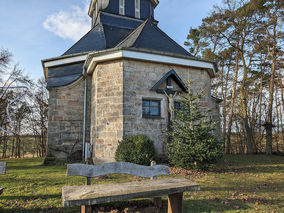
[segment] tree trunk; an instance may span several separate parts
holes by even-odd
[[[281,93],[280,108],[280,121],[282,129],[281,131],[282,133],[282,141],[284,145],[284,125],[283,121],[284,105],[284,84],[282,82],[281,76],[281,72],[279,69],[279,81]],[[283,149],[282,152],[284,151]]]
[[[281,138],[280,131],[280,120],[279,109],[281,106],[280,104],[279,106],[278,97],[278,89],[276,88],[275,94],[276,110],[277,126],[276,142],[276,151],[278,154],[279,150],[279,142]]]
[[[241,55],[244,71],[243,78],[240,90],[241,96],[241,114],[243,121],[243,125],[246,135],[247,150],[247,154],[252,154],[253,152],[253,136],[249,123],[247,112],[247,105],[248,91],[247,82],[248,72],[248,68],[246,65],[246,61],[244,56],[242,52]]]
[[[266,153],[267,155],[271,155],[272,153],[272,138],[273,120],[272,116],[273,106],[273,102],[274,84],[274,71],[272,71],[271,74],[269,89],[269,100],[268,105],[267,120],[265,125],[266,131]],[[272,66],[273,67],[275,67],[274,63]],[[272,70],[275,70],[275,68],[272,68]]]
[[[266,153],[267,155],[271,155],[272,153],[272,139],[273,135],[272,131],[273,127],[273,103],[274,89],[275,81],[276,61],[276,31],[277,19],[278,18],[274,17],[273,32],[273,41],[272,50],[270,53],[270,55],[272,59],[272,64],[270,76],[269,89],[269,100],[268,105],[267,120],[265,125],[266,131]],[[270,49],[269,46],[268,49]]]
[[[233,89],[231,98],[230,103],[230,109],[228,121],[228,125],[227,142],[227,148],[226,153],[230,154],[231,152],[231,132],[234,108],[234,104],[236,95],[237,83],[238,79],[239,63],[239,55],[237,52],[236,56],[235,63],[235,75],[233,85]]]
[[[3,141],[2,154],[2,158],[6,158],[7,157],[6,153],[7,155],[7,150],[8,136],[6,132],[5,131]],[[7,129],[7,125],[5,125],[5,129]]]
[[[11,154],[11,157],[15,156],[14,155],[14,150],[15,152],[14,148],[15,149],[14,145],[15,147],[15,135],[11,136],[13,137],[12,140]]]

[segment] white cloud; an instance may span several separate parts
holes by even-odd
[[[64,39],[72,39],[70,40],[76,41],[80,39],[84,34],[90,30],[91,26],[91,20],[87,13],[88,9],[88,5],[86,3],[84,8],[82,8],[78,6],[72,6],[69,11],[60,11],[60,12],[49,15],[43,23],[43,27],[47,30]]]

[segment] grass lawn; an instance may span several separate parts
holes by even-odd
[[[252,155],[254,156],[226,156],[223,161],[219,163],[215,170],[208,172],[200,172],[184,171],[172,169],[174,176],[181,175],[193,180],[201,185],[201,192],[185,193],[184,198],[184,212],[284,212],[284,157],[276,156]],[[36,159],[20,159],[6,160],[7,164],[7,174],[0,177],[0,187],[6,187],[4,192],[0,197],[0,212],[78,212],[80,208],[67,209],[63,209],[61,205],[61,189],[63,185],[75,185],[84,184],[85,179],[81,177],[66,177],[66,168],[63,166],[54,166],[48,167],[42,166],[43,159],[38,158]],[[122,182],[134,180],[135,177],[124,175],[111,175],[108,179],[96,180],[96,183]]]

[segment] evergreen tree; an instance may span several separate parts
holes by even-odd
[[[190,82],[188,85],[188,92],[181,96],[181,103],[182,109],[177,111],[175,118],[168,133],[169,139],[166,143],[168,150],[168,156],[170,161],[174,166],[188,169],[193,168],[208,169],[210,165],[215,163],[222,157],[223,153],[222,149],[223,143],[220,141],[212,134],[217,124],[209,120],[209,112],[207,112],[202,109],[199,101],[203,94],[194,94],[190,88]]]

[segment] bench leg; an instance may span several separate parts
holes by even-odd
[[[92,206],[81,206],[81,213],[92,213]]]
[[[170,194],[168,197],[168,213],[182,213],[182,207],[183,193],[178,193],[176,194]]]

